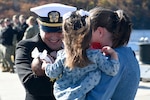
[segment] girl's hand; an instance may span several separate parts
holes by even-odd
[[[107,55],[110,55],[115,52],[112,48],[108,46],[105,46],[100,50]]]
[[[42,65],[42,69],[45,70],[45,66],[46,68],[47,64],[51,64],[55,62],[54,61],[53,57],[52,57],[49,55],[46,56],[50,59],[48,61],[44,59],[42,59],[42,63],[43,61]]]
[[[114,49],[112,49],[112,48],[108,46],[104,46],[101,51],[106,55],[110,55],[112,59],[118,60],[118,56]]]

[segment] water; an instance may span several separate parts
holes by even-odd
[[[131,34],[131,35],[128,45],[130,47],[135,51],[139,51],[139,45],[137,44],[142,43],[138,41],[142,38],[140,37],[147,38],[149,41],[150,43],[150,30],[133,30]]]

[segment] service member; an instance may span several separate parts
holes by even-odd
[[[41,32],[32,38],[20,41],[17,46],[16,49],[16,54],[15,65],[20,79],[26,91],[26,99],[24,100],[55,100],[53,94],[53,81],[52,83],[48,77],[47,78],[44,72],[41,68],[41,61],[37,58],[33,59],[31,55],[32,54],[31,52],[37,47],[40,53],[41,52],[44,50],[47,50],[50,55],[52,52],[60,50],[62,47],[62,39],[61,41],[62,35],[62,27],[61,29],[62,23],[62,16],[66,13],[70,11],[75,11],[76,9],[76,7],[74,7],[57,3],[51,3],[53,4],[48,4],[40,6],[33,8],[29,9],[33,12],[38,15],[38,22],[40,31]],[[32,68],[36,67],[37,66],[39,67],[35,68],[39,73],[40,74],[35,74],[32,70]]]

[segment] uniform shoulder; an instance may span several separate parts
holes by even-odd
[[[34,37],[32,38],[31,38],[19,41],[17,44],[18,45],[22,45],[29,46],[36,45],[34,44],[40,42],[38,41],[40,40],[35,37]]]

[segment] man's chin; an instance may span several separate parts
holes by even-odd
[[[60,50],[61,48],[61,46],[59,46],[53,45],[55,46],[49,46],[49,48],[51,48],[53,50]]]

